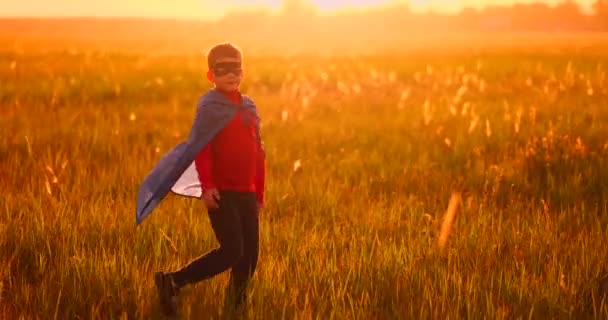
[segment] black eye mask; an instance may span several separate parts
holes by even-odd
[[[223,76],[232,73],[237,76],[240,76],[242,73],[242,66],[240,62],[220,62],[222,63],[217,63],[212,67],[213,73],[216,76]]]

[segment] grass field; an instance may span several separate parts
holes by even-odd
[[[262,117],[268,164],[267,206],[261,216],[261,258],[246,316],[257,319],[312,319],[597,318],[608,315],[608,298],[600,280],[608,273],[608,59],[608,40],[587,51],[560,43],[560,50],[519,48],[453,53],[316,57],[312,56],[246,56],[246,80],[242,89],[257,101]],[[94,319],[159,318],[159,310],[152,277],[154,270],[173,270],[216,245],[201,201],[169,196],[143,225],[135,227],[135,195],[140,182],[163,153],[186,138],[193,119],[197,97],[207,89],[202,56],[189,54],[160,56],[116,51],[75,50],[24,51],[0,45],[0,236],[0,319]],[[182,318],[221,318],[226,274],[182,291]],[[444,248],[437,245],[443,218],[452,194],[460,205]]]

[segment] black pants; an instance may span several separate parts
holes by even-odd
[[[172,273],[173,280],[178,287],[208,279],[230,268],[231,272],[230,282],[227,293],[235,299],[235,303],[240,304],[245,299],[245,290],[254,273],[257,264],[259,245],[259,224],[255,193],[247,192],[220,191],[219,208],[210,210],[208,212],[212,228],[219,243],[219,247],[195,259],[182,269]]]

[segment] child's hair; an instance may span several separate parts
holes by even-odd
[[[240,49],[234,45],[228,42],[216,45],[209,50],[207,54],[207,58],[208,66],[211,69],[219,59],[228,57],[242,59],[242,53]]]

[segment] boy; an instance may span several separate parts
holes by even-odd
[[[212,277],[231,268],[230,282],[226,293],[228,306],[234,308],[242,306],[246,297],[245,291],[257,265],[259,234],[258,213],[264,202],[265,172],[264,152],[259,131],[259,118],[252,100],[240,94],[239,87],[243,77],[241,51],[229,42],[213,47],[207,54],[208,68],[207,78],[215,86],[200,99],[196,117],[189,140],[181,150],[178,146],[162,159],[156,169],[170,165],[171,169],[156,171],[170,171],[152,178],[154,171],[144,182],[151,194],[161,187],[150,187],[152,179],[158,185],[172,184],[171,191],[182,195],[199,197],[204,201],[213,230],[219,243],[219,247],[194,260],[178,271],[166,273],[157,271],[155,281],[163,311],[166,315],[173,315],[177,312],[176,299],[180,288]],[[138,223],[152,210],[145,207],[154,207],[164,195],[162,190],[159,197],[155,194],[142,201],[143,205],[138,202]],[[191,162],[184,172],[182,162]],[[140,198],[146,198],[146,193],[140,190]],[[176,182],[168,177],[179,176]],[[169,165],[164,165],[172,161],[177,162]],[[173,170],[177,165],[182,168]],[[194,153],[195,160],[190,159]],[[207,140],[204,144],[199,140]]]

